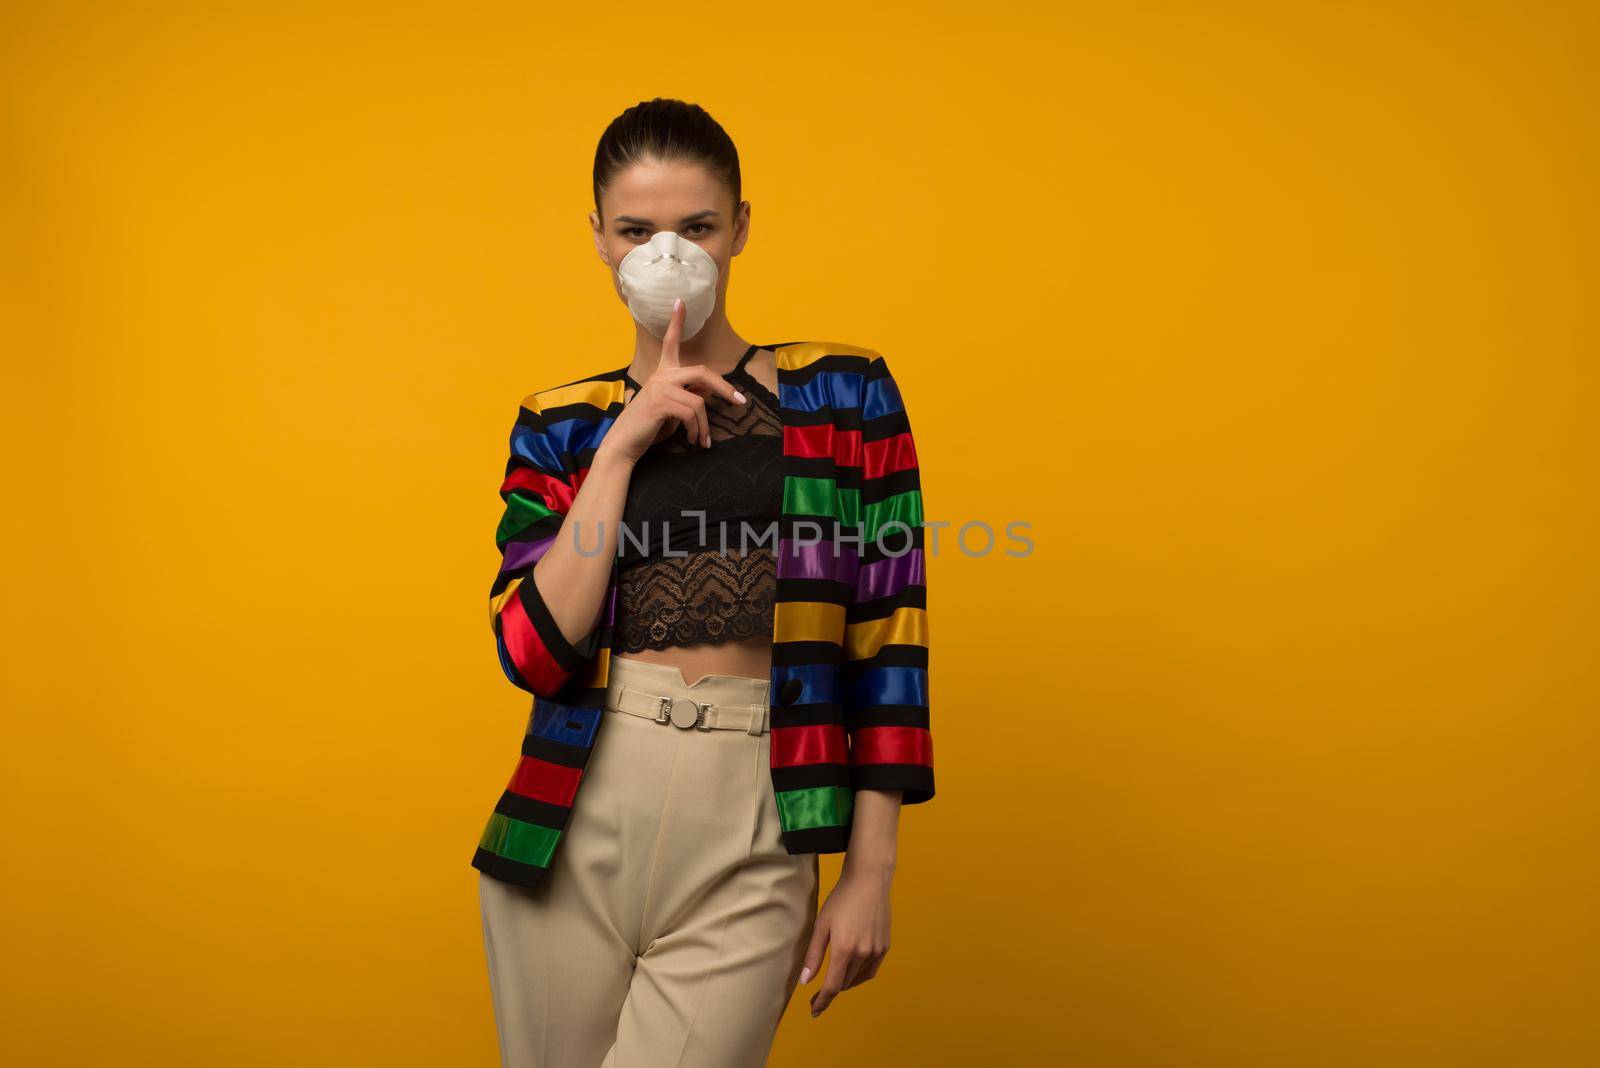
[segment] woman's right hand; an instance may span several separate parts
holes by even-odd
[[[671,435],[680,425],[685,428],[690,441],[706,448],[711,444],[704,397],[713,392],[741,405],[747,399],[721,376],[702,366],[682,366],[679,361],[679,346],[685,314],[681,299],[675,301],[673,313],[663,340],[660,359],[656,370],[627,404],[603,439],[600,447],[631,463],[637,462],[653,445]]]

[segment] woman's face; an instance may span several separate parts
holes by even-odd
[[[648,242],[654,233],[667,229],[698,245],[714,259],[718,267],[717,306],[712,317],[722,317],[731,258],[741,252],[748,235],[750,204],[745,200],[735,207],[730,191],[722,180],[702,165],[680,161],[662,162],[641,160],[618,173],[601,197],[601,213],[589,212],[597,251],[609,270],[618,296],[625,300],[615,268],[632,249]]]

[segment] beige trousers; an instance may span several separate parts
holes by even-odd
[[[606,713],[552,867],[535,888],[516,886],[479,873],[483,931],[502,1061],[506,1068],[748,1068],[765,1064],[778,1024],[796,985],[817,912],[819,859],[815,853],[790,855],[783,848],[769,762],[770,733],[677,726],[614,710],[623,688],[735,705],[768,704],[768,680],[709,674],[690,686],[676,667],[613,657]]]

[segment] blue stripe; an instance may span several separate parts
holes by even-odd
[[[614,422],[615,418],[608,417],[596,420],[574,418],[548,424],[542,433],[528,426],[519,424],[512,430],[511,449],[513,453],[552,473],[565,471],[561,458],[563,454],[576,457],[588,448],[597,447]]]
[[[513,456],[518,457],[545,471],[552,473],[564,472],[559,443],[548,434],[540,432],[529,426],[518,424],[513,428],[510,439],[510,449]]]
[[[901,395],[893,378],[885,377],[866,382],[866,397],[863,406],[863,419],[870,419],[880,416],[904,411]]]
[[[527,733],[586,749],[593,746],[601,710],[562,705],[541,697],[536,697],[534,711]]]
[[[791,679],[799,679],[802,684],[801,693],[790,704],[797,705],[823,703],[839,703],[839,672],[833,665],[797,665],[793,666],[775,666],[772,670],[770,698],[775,707],[783,707],[778,704],[784,683]]]
[[[780,406],[787,408],[808,412],[831,406],[835,410],[861,408],[863,400],[863,376],[860,372],[818,372],[813,378],[802,386],[780,382]]]
[[[883,705],[905,705],[928,706],[927,670],[908,666],[891,666],[865,670],[850,681],[851,704],[858,709]]]

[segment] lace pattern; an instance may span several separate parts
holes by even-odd
[[[705,398],[711,447],[692,445],[683,426],[655,445],[634,467],[624,508],[614,649],[624,652],[726,642],[764,636],[770,638],[776,583],[773,525],[782,508],[782,423],[776,395],[748,372],[746,365],[757,347],[751,346],[734,370],[722,376],[748,397],[745,405],[714,396]]]
[[[619,584],[615,647],[623,652],[720,643],[770,635],[776,588],[775,559],[764,547],[742,555],[712,551],[642,563],[625,571]]]

